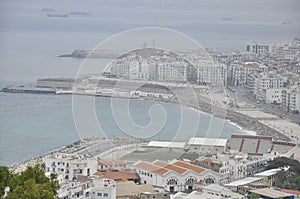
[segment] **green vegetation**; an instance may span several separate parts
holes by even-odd
[[[255,193],[252,193],[246,197],[249,199],[258,199],[261,197],[259,195]]]
[[[179,158],[180,159],[185,159],[194,160],[198,158],[200,156],[197,154],[186,153],[182,154]]]
[[[284,188],[288,189],[299,190],[300,192],[300,162],[296,160],[287,158],[285,157],[278,157],[273,160],[269,161],[268,164],[267,169],[271,169],[285,166],[289,166],[290,167],[289,170],[285,171],[282,169],[277,175],[275,179],[275,186],[279,187],[280,188]]]
[[[149,153],[149,151],[148,151],[134,150],[136,151],[132,152],[138,154],[143,153]]]
[[[0,166],[0,196],[4,196],[4,191],[7,186],[11,189],[6,199],[29,199],[27,198],[34,199],[53,199],[57,193],[56,191],[60,187],[57,180],[57,176],[55,174],[51,174],[50,178],[45,176],[45,164],[38,164],[33,167],[29,166],[25,171],[18,175],[17,174],[13,174],[9,171],[7,167]]]

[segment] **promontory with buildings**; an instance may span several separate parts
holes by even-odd
[[[146,48],[136,49],[116,57],[101,74],[86,74],[76,79],[70,78],[54,78],[38,79],[34,88],[23,85],[5,87],[2,91],[9,92],[90,95],[95,96],[158,100],[194,108],[234,122],[245,130],[245,134],[232,134],[226,139],[191,137],[184,141],[160,140],[146,140],[135,138],[86,138],[60,150],[45,155],[10,167],[13,172],[19,173],[29,165],[45,163],[46,175],[57,174],[59,184],[58,199],[81,198],[110,199],[117,198],[168,198],[173,199],[186,198],[217,199],[230,198],[234,199],[255,198],[300,198],[300,191],[280,188],[279,178],[284,172],[291,173],[291,167],[284,165],[270,168],[269,162],[280,157],[300,160],[299,150],[300,126],[300,39],[290,41],[265,44],[254,42],[247,44],[244,51],[219,52],[214,50],[178,50],[170,51],[154,48]],[[100,51],[92,54],[92,58],[114,57],[118,53],[106,51],[101,55]],[[86,51],[76,51],[76,58],[86,58],[90,52]],[[196,98],[192,100],[185,90],[192,89]]]

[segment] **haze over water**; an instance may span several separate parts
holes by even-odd
[[[68,0],[62,1],[56,0],[50,1],[40,0],[31,0],[25,1],[9,0],[11,1],[0,1],[0,79],[7,81],[34,81],[39,77],[60,76],[74,76],[83,60],[55,58],[56,55],[72,52],[75,49],[91,49],[108,37],[125,30],[151,26],[175,29],[189,35],[206,48],[213,48],[218,50],[245,49],[245,43],[249,41],[260,41],[264,42],[290,40],[300,36],[300,2],[296,0],[239,1],[235,0],[227,0],[221,1],[217,0],[201,1],[189,0],[185,1],[175,0],[152,1],[148,0],[133,0],[129,1],[107,0],[74,1]],[[54,13],[69,13],[73,11],[80,11],[92,13],[88,16],[79,16],[71,15],[67,18],[46,17],[46,14],[52,12],[43,12],[44,7],[54,9]],[[234,21],[223,21],[224,17],[234,18]],[[281,22],[292,22],[285,25]]]
[[[246,2],[232,0],[214,1],[120,1],[114,0],[100,1],[96,0],[86,1],[39,1],[35,0],[23,1],[0,1],[0,75],[1,87],[13,82],[24,83],[34,83],[38,78],[51,77],[74,77],[83,60],[68,58],[58,58],[57,55],[69,53],[76,49],[92,49],[103,40],[112,35],[128,29],[153,26],[175,29],[189,35],[206,48],[213,48],[219,50],[244,49],[245,43],[252,40],[266,42],[272,41],[289,40],[300,36],[300,2],[296,0],[292,1],[267,0],[262,2],[258,0]],[[0,93],[0,164],[9,165],[43,154],[71,143],[79,139],[73,121],[71,103],[71,96],[16,94]],[[114,136],[126,136],[117,127],[113,120],[108,104],[109,98],[96,98],[96,111],[103,128],[109,137]],[[176,130],[180,115],[178,106],[170,104],[163,104],[168,114],[168,119],[162,133],[154,139],[169,139]],[[137,123],[148,124],[148,108],[157,102],[134,100],[130,108]],[[91,13],[91,16],[75,16],[71,15],[67,18],[51,18],[46,16],[47,12],[43,12],[42,8],[52,8],[57,13],[68,13],[72,11],[82,11]],[[199,123],[200,127],[197,135],[203,136],[207,133],[210,119],[208,115],[203,115]],[[236,133],[241,132],[238,128],[226,122],[222,132],[222,137],[228,137],[230,133]],[[191,123],[197,112],[185,108],[191,118]],[[107,60],[101,59],[94,59],[101,68]],[[211,136],[219,134],[213,128],[209,130]],[[223,17],[235,18],[233,21],[222,21]],[[292,22],[288,25],[283,25],[282,22]],[[221,120],[219,125],[223,124]]]

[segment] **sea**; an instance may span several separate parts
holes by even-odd
[[[31,0],[25,1],[9,0],[11,1],[0,1],[0,88],[10,85],[23,85],[34,84],[38,78],[55,77],[76,77],[80,67],[85,63],[83,59],[57,57],[58,55],[71,53],[74,49],[92,49],[109,37],[134,28],[153,27],[161,27],[181,32],[191,38],[205,48],[209,48],[222,51],[229,50],[244,50],[247,42],[252,41],[264,42],[281,41],[291,40],[300,36],[300,16],[299,12],[300,4],[297,0],[238,1],[230,0],[195,1],[191,0],[183,1],[176,0],[172,1],[128,0],[121,1],[113,0],[83,0],[73,1],[69,0],[61,1]],[[74,121],[72,106],[72,95],[13,94],[0,92],[0,165],[11,165],[46,153],[65,146],[83,137],[85,132],[79,132]],[[137,131],[141,137],[143,133],[143,126],[150,125],[153,118],[165,120],[159,131],[145,138],[151,140],[185,140],[191,136],[200,136],[228,138],[232,133],[242,133],[241,129],[236,125],[228,121],[185,107],[163,102],[139,100],[132,100],[129,107],[131,119],[138,126]],[[112,111],[110,98],[99,97],[95,99],[95,114],[102,131],[100,136],[111,137],[129,137],[130,133],[121,128]],[[90,61],[101,71],[112,60],[106,59],[94,59]],[[151,108],[157,105],[164,109],[164,116],[154,113],[151,118]],[[49,12],[56,14],[69,14],[67,18],[51,17],[46,17]],[[90,13],[90,15],[70,15],[71,11],[81,11]],[[183,113],[187,122],[180,127]],[[159,46],[163,41],[156,39],[155,43]],[[122,104],[124,99],[117,99],[116,103]],[[225,17],[234,19],[232,20],[221,20]],[[52,11],[42,11],[49,7]],[[146,44],[140,41],[140,47]],[[154,41],[146,41],[150,45]],[[87,126],[87,131],[92,130]]]

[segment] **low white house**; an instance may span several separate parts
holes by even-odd
[[[206,154],[212,154],[221,153],[225,152],[227,148],[227,144],[228,140],[226,139],[209,138],[205,138],[193,137],[191,138],[190,138],[187,144],[188,151],[189,153]]]
[[[234,192],[229,189],[219,185],[215,184],[210,184],[210,185],[203,187],[202,191],[212,196],[219,196],[223,198],[238,199],[246,199],[246,197],[240,194]]]
[[[178,142],[160,141],[150,141],[147,146],[148,149],[151,150],[160,150],[176,152],[184,152],[186,149],[186,142]]]
[[[263,183],[263,177],[248,177],[246,178],[229,183],[224,185],[226,187],[232,191],[242,194],[248,193],[249,189],[249,187],[248,186],[254,183]]]
[[[200,181],[206,184],[219,183],[219,174],[211,170],[207,169],[182,161],[175,160],[175,161],[168,163],[158,160],[151,163],[142,161],[139,161],[133,164],[135,168],[141,179],[141,184],[150,184],[157,187],[160,187],[170,192],[174,192],[188,190],[193,190],[195,183]]]

